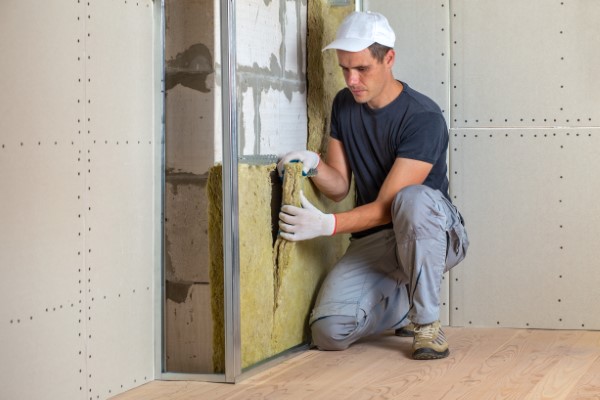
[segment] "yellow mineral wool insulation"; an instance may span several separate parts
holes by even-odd
[[[272,340],[273,352],[277,354],[307,341],[308,337],[307,328],[307,323],[320,283],[329,269],[346,249],[348,237],[340,236],[338,237],[324,237],[298,242],[289,242],[281,238],[277,238],[274,254],[274,263],[277,279]],[[307,178],[302,176],[302,164],[286,164],[282,203],[300,206],[299,193],[301,189],[309,201],[325,211],[323,200]],[[324,201],[330,205],[331,201]]]
[[[210,169],[207,185],[208,207],[208,224],[209,256],[210,260],[209,267],[211,306],[211,312],[213,324],[213,355],[212,359],[214,372],[225,372],[225,342],[224,287],[224,273],[223,268],[224,264],[223,251],[223,216],[222,203],[223,199],[222,192],[222,167],[219,165]]]
[[[273,324],[273,267],[272,256],[271,195],[272,191],[270,173],[275,169],[275,165],[261,166],[240,164],[238,170],[239,238],[240,288],[240,327],[242,347],[242,367],[254,364],[271,356],[271,332]],[[222,226],[222,166],[215,166],[210,170],[208,184],[209,206],[209,247],[211,262],[211,287],[213,326],[213,363],[215,372],[224,372],[225,341],[224,316],[224,284]]]
[[[264,360],[272,355],[271,344],[271,334],[273,323],[273,291],[274,283],[272,253],[273,240],[272,231],[271,206],[272,186],[270,175],[276,165],[261,166],[240,164],[238,178],[239,214],[240,285],[241,321],[241,359],[243,368]]]
[[[339,66],[335,50],[321,51],[325,46],[334,40],[337,30],[343,19],[353,11],[355,7],[352,0],[349,5],[331,7],[328,0],[308,1],[307,7],[308,29],[307,42],[307,80],[308,84],[307,101],[308,125],[308,138],[307,149],[326,155],[327,141],[330,128],[330,113],[333,99],[339,90],[345,87],[343,75]]]
[[[256,166],[240,164],[238,176],[239,216],[240,280],[242,368],[248,367],[307,341],[307,320],[315,298],[317,289],[325,274],[347,247],[347,235],[328,238],[321,238],[300,242],[288,242],[279,238],[272,245],[272,229],[278,229],[271,226],[271,202],[273,188],[270,177],[276,165]],[[222,251],[221,166],[212,168],[209,175],[210,216],[211,288],[214,335],[214,360],[215,372],[224,372],[223,263]],[[298,192],[302,189],[309,200],[322,209],[326,209],[307,178],[301,174],[302,163],[287,165],[283,187],[283,203],[300,205]]]

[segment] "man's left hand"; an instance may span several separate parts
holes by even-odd
[[[334,214],[326,214],[322,212],[310,203],[305,197],[301,190],[300,197],[302,208],[289,205],[282,206],[282,210],[279,215],[280,221],[279,220],[280,236],[289,241],[298,241],[310,239],[320,236],[330,236],[335,234],[336,226],[336,219]]]

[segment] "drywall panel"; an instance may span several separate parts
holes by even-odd
[[[450,57],[449,0],[402,0],[393,2],[382,0],[364,0],[362,9],[380,12],[386,16],[396,35],[396,60],[393,71],[396,78],[405,82],[414,89],[423,93],[432,98],[441,107],[448,123],[449,120],[449,97],[450,87],[449,76]]]
[[[86,157],[87,167],[86,185],[87,192],[86,227],[87,309],[88,391],[93,395],[104,397],[142,384],[154,377],[154,289],[155,247],[155,231],[161,224],[154,212],[158,169],[154,163],[156,147],[154,125],[154,77],[153,8],[150,0],[136,2],[92,2],[89,7],[86,28],[89,34],[87,45],[87,94],[89,102],[86,111],[88,130]]]
[[[156,230],[160,226],[157,187],[159,173],[156,162],[155,100],[154,5],[150,0],[133,2],[4,2],[0,16],[1,75],[0,108],[4,114],[0,122],[0,183],[4,189],[0,201],[0,264],[4,270],[0,289],[0,322],[3,334],[0,349],[2,356],[0,399],[103,399],[154,378],[155,358],[155,312]]]
[[[152,143],[128,144],[98,144],[90,148],[90,159],[87,180],[88,195],[86,214],[86,261],[88,273],[88,291],[93,297],[108,294],[113,295],[152,286],[153,276],[149,271],[154,256],[152,252],[155,220],[152,215],[153,205],[153,188]],[[147,323],[151,321],[140,321],[138,323]]]
[[[45,397],[71,399],[82,395],[86,386],[85,371],[85,324],[83,296],[86,277],[83,260],[83,180],[77,147],[69,143],[39,143],[20,137],[8,137],[7,133],[20,127],[13,126],[11,131],[3,131],[0,148],[0,179],[3,189],[0,199],[0,262],[3,278],[0,282],[0,323],[2,335],[0,350],[3,360],[0,371],[4,383],[0,389],[0,397],[8,399],[32,399]]]
[[[81,141],[84,101],[83,23],[81,6],[59,7],[55,4],[30,1],[9,1],[2,4],[0,15],[0,73],[3,77],[0,82],[0,183],[3,189],[0,198],[0,263],[3,275],[0,285],[0,351],[2,355],[0,399],[83,398],[86,389],[85,366],[85,330],[83,293],[85,284],[85,271],[83,262],[84,208],[83,192],[84,176]]]
[[[148,382],[154,379],[154,352],[153,297],[152,285],[148,282],[139,282],[135,284],[130,284],[127,290],[114,294],[115,293],[87,296],[88,312],[86,345],[88,396],[93,399],[105,399]]]
[[[82,4],[58,5],[53,2],[39,2],[31,0],[8,0],[2,2],[0,16],[0,46],[2,53],[0,60],[0,69],[4,78],[0,80],[0,109],[2,113],[0,120],[0,131],[3,138],[12,137],[17,144],[21,141],[30,145],[39,141],[45,145],[59,141],[61,145],[79,138],[81,127],[85,122],[82,117],[84,89],[84,8]]]
[[[600,274],[597,264],[600,253],[593,239],[600,233],[596,199],[600,190],[595,174],[599,167],[595,149],[600,145],[600,129],[572,128],[568,129],[454,130],[451,139],[451,191],[464,215],[471,242],[468,256],[461,265],[451,272],[451,318],[453,325],[552,328],[579,329],[599,329],[600,325],[594,301]]]
[[[106,144],[115,145],[147,143],[153,138],[152,122],[155,87],[151,84],[153,75],[153,53],[155,48],[151,39],[153,35],[153,10],[151,0],[132,2],[91,2],[86,11],[86,90],[87,104],[86,111],[87,133],[89,144]]]
[[[9,319],[32,320],[48,308],[62,308],[78,302],[84,282],[85,273],[82,269],[84,255],[82,251],[84,230],[83,167],[78,148],[70,143],[55,144],[51,143],[40,144],[30,141],[18,142],[20,138],[3,137],[0,149],[0,180],[4,189],[0,198],[0,218],[2,225],[0,232],[0,264],[7,277],[0,282],[0,314],[5,322]]]
[[[512,0],[500,2],[488,0],[478,1],[459,0],[452,3],[451,17],[452,35],[452,123],[454,127],[559,126],[597,126],[600,119],[600,81],[595,78],[600,65],[600,28],[597,22],[600,18],[600,3],[592,1],[526,1]]]
[[[49,285],[47,295],[47,310],[40,307],[9,316],[1,315],[2,335],[1,352],[3,361],[0,366],[0,373],[2,377],[2,386],[0,390],[0,398],[8,399],[87,399],[87,392],[85,326],[82,315],[82,305],[77,301],[71,303],[53,304],[52,297],[55,287]],[[16,303],[23,297],[15,297],[10,303]],[[3,281],[9,280],[11,275],[5,274]],[[4,308],[6,299],[2,299]],[[64,287],[70,284],[66,281]]]

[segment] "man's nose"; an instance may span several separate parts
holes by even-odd
[[[348,73],[347,78],[347,84],[350,86],[357,84],[359,80],[358,77],[358,73],[359,72],[350,70]]]

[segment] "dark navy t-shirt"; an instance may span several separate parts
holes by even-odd
[[[347,87],[336,94],[333,104],[331,122],[331,137],[341,141],[347,156],[356,184],[356,205],[360,206],[375,201],[383,183],[397,158],[407,158],[427,162],[434,166],[424,182],[427,186],[439,190],[448,198],[448,186],[446,156],[448,144],[448,131],[445,120],[438,105],[428,97],[412,89],[402,81],[404,89],[396,99],[383,108],[374,110],[367,105],[357,103]],[[388,224],[361,232],[353,233],[354,237],[360,237],[392,226]]]

